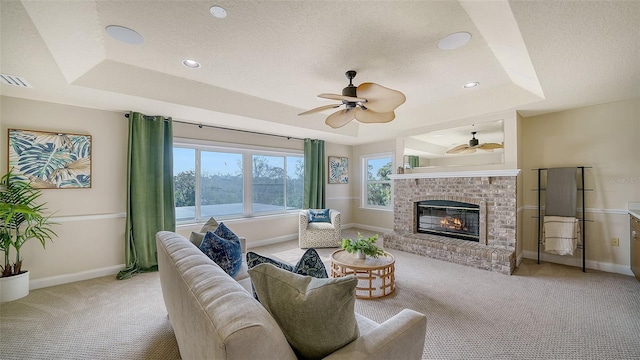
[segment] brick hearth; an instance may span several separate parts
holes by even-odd
[[[459,174],[451,177],[434,176],[430,178],[428,174],[418,174],[422,177],[410,178],[411,174],[394,176],[394,233],[383,234],[384,248],[396,249],[437,259],[510,275],[515,269],[517,198],[516,188],[517,180],[517,172],[512,176],[472,176],[464,177]],[[429,234],[417,233],[416,210],[416,202],[436,199],[466,202],[480,205],[480,242],[475,242]]]

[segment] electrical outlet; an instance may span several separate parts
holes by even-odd
[[[619,246],[619,238],[615,237],[613,238],[611,238],[611,246]]]

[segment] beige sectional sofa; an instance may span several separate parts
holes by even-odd
[[[164,300],[183,360],[196,359],[297,359],[278,325],[265,308],[246,289],[251,286],[244,267],[240,274],[240,283],[227,274],[188,240],[176,233],[163,231],[156,235],[160,279]],[[406,309],[381,324],[356,314],[360,335],[357,339],[326,357],[326,359],[420,359],[423,351],[426,328],[426,316],[420,313]]]

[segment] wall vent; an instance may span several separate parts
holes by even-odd
[[[33,88],[25,79],[18,76],[4,74],[0,74],[0,79],[1,83],[8,85],[11,85],[20,87]]]

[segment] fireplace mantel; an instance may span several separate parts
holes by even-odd
[[[432,178],[448,178],[471,177],[493,177],[516,176],[520,173],[521,169],[507,169],[503,170],[489,170],[469,171],[447,172],[418,173],[398,174],[389,175],[389,179],[409,179]]]

